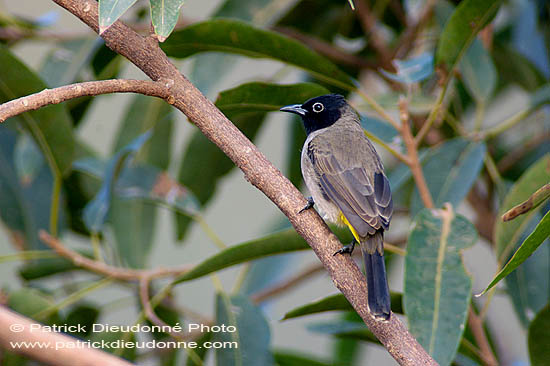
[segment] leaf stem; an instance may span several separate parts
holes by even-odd
[[[359,88],[357,88],[356,91],[365,101],[368,105],[376,111],[379,115],[393,126],[396,130],[400,130],[399,124],[380,106],[374,99],[369,96]]]
[[[52,195],[50,213],[50,218],[49,222],[50,232],[52,236],[57,237],[58,233],[57,230],[58,226],[59,210],[59,204],[61,188],[62,181],[61,174],[54,170],[52,170],[54,177],[52,191]]]
[[[12,261],[23,260],[38,259],[55,258],[59,257],[53,251],[45,250],[35,250],[31,251],[23,251],[8,255],[0,256],[0,263]]]
[[[420,130],[417,134],[414,140],[416,146],[420,145],[423,139],[429,131],[434,123],[438,117],[440,113],[447,90],[452,78],[449,78],[441,90],[437,98],[433,108],[430,113],[426,121],[422,126]]]
[[[509,129],[513,127],[527,117],[532,111],[531,109],[527,109],[517,113],[511,117],[497,125],[493,127],[481,132],[482,139],[488,139],[493,138]]]
[[[93,282],[92,284],[79,290],[75,292],[58,303],[44,309],[37,313],[32,316],[32,318],[39,319],[43,319],[48,316],[55,312],[60,310],[67,306],[71,305],[82,298],[86,295],[96,290],[106,286],[114,282],[114,278],[107,277],[97,281]]]

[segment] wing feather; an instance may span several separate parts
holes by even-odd
[[[367,139],[353,139],[354,146],[348,142],[336,147],[328,144],[318,136],[311,140],[308,146],[308,156],[314,168],[319,175],[321,186],[333,203],[339,208],[350,223],[361,237],[372,235],[379,229],[387,229],[393,212],[393,204],[391,196],[391,191],[388,180],[384,174],[379,158],[371,144]],[[350,138],[349,133],[342,141],[349,142]]]

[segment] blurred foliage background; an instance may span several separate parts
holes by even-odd
[[[382,1],[290,0],[225,0],[210,4],[180,1],[100,1],[100,25],[105,29],[119,17],[142,34],[148,34],[151,20],[162,47],[183,71],[300,189],[303,185],[298,160],[305,135],[299,122],[269,112],[329,92],[343,93],[360,113],[367,135],[375,141],[391,182],[396,212],[386,241],[393,310],[406,320],[412,333],[441,365],[545,365],[549,361],[550,273],[548,184],[550,180],[550,5],[544,0],[477,1],[387,0]],[[0,215],[3,233],[0,260],[4,276],[0,303],[46,324],[141,323],[192,323],[236,325],[238,332],[191,334],[198,341],[238,341],[239,349],[155,350],[110,350],[138,364],[297,365],[360,365],[378,355],[377,364],[393,364],[342,296],[338,294],[303,240],[296,234],[282,214],[243,179],[223,153],[162,100],[139,95],[80,98],[12,118],[0,125]],[[8,1],[0,9],[0,102],[74,82],[141,76],[125,59],[109,50],[98,37],[54,5],[42,13],[19,11]],[[48,231],[77,253],[114,267],[139,269],[187,265],[185,273],[152,280],[146,299],[140,298],[136,281],[113,280],[56,255],[39,237],[39,230]],[[398,158],[408,154],[401,133],[390,122],[399,120],[398,98],[406,99],[422,168],[436,210],[426,210],[409,167]],[[170,339],[171,334],[85,333],[72,335],[86,339]],[[500,215],[530,198],[532,206],[526,213],[504,223]],[[1,349],[2,365],[31,365],[30,360]],[[509,335],[502,323],[517,322],[520,329]],[[350,233],[333,228],[344,244],[350,241]],[[514,352],[517,343],[525,345],[529,353]],[[156,317],[143,311],[148,304],[155,307]],[[473,246],[482,254],[462,257]],[[502,311],[502,299],[513,311]],[[482,297],[471,296],[488,288]]]

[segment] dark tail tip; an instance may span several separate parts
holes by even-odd
[[[382,320],[389,320],[391,312],[390,296],[386,276],[384,257],[376,251],[372,254],[363,251],[367,283],[368,306],[371,313],[375,318]]]

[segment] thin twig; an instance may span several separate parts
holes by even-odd
[[[468,324],[473,335],[479,348],[480,352],[479,356],[481,357],[485,365],[490,366],[497,366],[498,363],[489,343],[484,330],[482,321],[479,317],[473,310],[470,305],[468,316]]]
[[[0,123],[11,117],[18,115],[22,113],[38,109],[51,104],[57,104],[72,99],[84,96],[93,96],[112,93],[136,93],[163,98],[169,102],[169,90],[164,83],[144,80],[134,80],[114,79],[112,80],[106,80],[86,82],[73,84],[52,89],[46,89],[40,92],[13,100],[0,105]]]
[[[401,127],[400,129],[403,141],[407,149],[410,168],[421,198],[426,208],[433,208],[434,205],[431,194],[427,186],[427,185],[418,156],[417,145],[412,134],[409,123],[409,119],[408,104],[406,98],[400,98],[399,102],[399,106],[401,122]]]
[[[291,28],[279,26],[272,27],[272,29],[289,37],[297,40],[307,45],[314,50],[340,64],[347,65],[363,69],[377,70],[382,65],[372,62],[370,62],[356,55],[350,53],[332,44],[315,37],[310,36]]]
[[[290,289],[295,287],[322,271],[324,268],[322,264],[317,263],[307,267],[303,270],[294,275],[289,278],[277,283],[276,284],[265,289],[255,293],[251,295],[251,300],[257,304],[265,301],[283,293]]]
[[[356,11],[361,25],[366,36],[369,38],[370,44],[380,57],[383,67],[389,69],[393,70],[393,65],[391,65],[391,51],[386,46],[382,39],[381,40],[376,29],[376,18],[367,5],[365,0],[358,0],[356,6]]]
[[[183,274],[191,269],[193,265],[184,265],[179,267],[169,268],[159,268],[148,270],[138,270],[126,268],[114,267],[102,262],[97,261],[87,258],[72,250],[67,248],[57,239],[53,237],[46,232],[42,230],[39,234],[40,239],[61,256],[70,260],[77,266],[85,268],[90,271],[120,280],[128,281],[129,280],[138,280],[144,277],[153,278],[176,276]]]
[[[432,16],[433,9],[437,1],[435,0],[427,0],[417,22],[407,27],[405,31],[401,35],[398,41],[398,44],[394,51],[393,58],[397,58],[400,59],[405,57],[413,48],[414,42],[418,35],[430,20]]]

